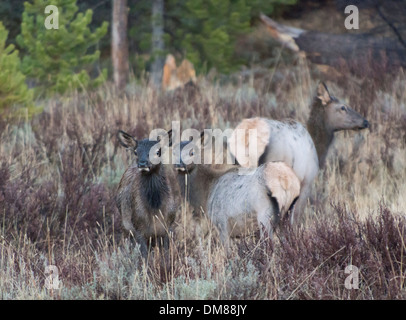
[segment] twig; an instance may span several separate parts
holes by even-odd
[[[385,21],[395,34],[397,37],[399,41],[402,45],[402,46],[406,48],[406,43],[403,39],[401,35],[397,29],[392,22],[387,19],[381,10],[379,4],[378,6],[377,4],[376,9],[380,17]]]
[[[315,274],[318,269],[322,266],[330,259],[345,248],[347,246],[344,246],[338,250],[330,256],[325,260],[310,273],[299,285],[295,288],[287,299],[288,300],[292,297],[297,290],[310,278]]]

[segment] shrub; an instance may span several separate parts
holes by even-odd
[[[23,105],[31,107],[33,106],[33,94],[32,90],[29,90],[25,82],[25,76],[20,70],[21,64],[18,53],[13,44],[6,46],[6,43],[8,32],[0,21],[0,71],[1,69],[0,78],[0,111],[1,111],[15,104]]]
[[[90,9],[83,13],[79,12],[75,0],[60,0],[52,1],[34,0],[33,3],[25,2],[25,9],[22,20],[21,33],[17,38],[17,43],[26,51],[22,63],[22,71],[38,85],[36,94],[49,93],[63,93],[69,89],[84,88],[100,84],[108,76],[105,69],[95,79],[91,79],[91,67],[99,58],[100,54],[98,50],[91,50],[107,32],[107,21],[93,31],[89,28],[92,18],[92,13]],[[44,24],[46,17],[44,13],[46,6],[52,4],[58,8],[59,16],[59,28],[48,30]]]

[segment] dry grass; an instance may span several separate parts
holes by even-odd
[[[319,78],[300,60],[295,67],[286,68],[281,67],[258,79],[238,77],[229,81],[200,79],[198,89],[159,95],[143,84],[133,85],[126,96],[120,96],[108,85],[98,91],[66,96],[49,100],[44,113],[33,119],[16,125],[0,123],[0,290],[2,299],[337,299],[371,299],[404,298],[405,265],[406,189],[406,110],[405,75],[380,83],[365,80],[361,86],[352,78],[329,84],[330,91],[366,116],[372,125],[370,131],[339,133],[330,152],[326,169],[320,174],[315,186],[303,225],[295,231],[286,225],[272,241],[258,242],[251,238],[235,240],[232,259],[227,259],[207,218],[193,219],[187,206],[183,206],[169,252],[162,254],[156,249],[144,265],[133,242],[122,235],[121,221],[113,200],[118,181],[132,159],[118,144],[115,135],[120,128],[140,138],[147,136],[152,128],[170,128],[173,120],[181,121],[182,128],[233,128],[243,117],[264,116],[278,119],[291,117],[305,123],[309,112],[309,105]],[[358,291],[345,289],[345,267],[351,264],[357,266],[360,272],[360,285]],[[45,289],[46,265],[57,265],[62,284],[58,290]]]

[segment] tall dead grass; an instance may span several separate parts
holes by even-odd
[[[118,144],[115,135],[119,128],[140,138],[146,137],[153,128],[170,129],[172,121],[180,121],[182,128],[232,128],[244,117],[263,116],[278,119],[290,117],[306,123],[311,99],[320,76],[307,68],[302,60],[295,67],[274,69],[261,78],[239,76],[229,79],[199,79],[199,88],[190,88],[169,93],[157,93],[144,84],[134,84],[126,95],[119,95],[108,85],[94,92],[72,94],[47,101],[44,113],[16,124],[0,123],[0,290],[2,299],[314,299],[370,299],[405,298],[405,254],[406,170],[406,76],[401,73],[389,82],[380,83],[364,81],[360,87],[354,79],[329,84],[330,91],[367,117],[371,124],[371,131],[338,133],[329,154],[327,166],[319,175],[306,211],[306,221],[298,230],[285,226],[272,241],[258,243],[254,238],[236,239],[232,259],[227,259],[207,218],[193,219],[187,206],[183,206],[168,253],[154,252],[146,264],[142,263],[135,244],[121,234],[121,221],[114,203],[115,190],[123,172],[132,159]],[[360,272],[360,285],[358,290],[345,289],[345,267],[351,264],[357,266]],[[46,265],[57,265],[62,284],[58,290],[45,289]]]

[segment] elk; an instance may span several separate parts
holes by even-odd
[[[159,136],[157,141],[145,139],[139,141],[129,134],[119,130],[117,136],[121,145],[135,154],[135,159],[124,173],[119,184],[116,197],[116,204],[121,215],[124,229],[132,235],[140,246],[141,255],[145,258],[148,253],[148,242],[152,245],[161,243],[166,250],[169,246],[169,234],[172,230],[172,226],[175,220],[178,209],[180,205],[180,198],[178,185],[173,167],[169,165],[162,164],[160,160],[161,155],[166,152],[167,146],[163,145]],[[168,132],[169,142],[169,147],[171,144],[171,131]]]
[[[252,222],[257,222],[263,237],[264,233],[262,227],[270,237],[279,222],[293,206],[300,192],[300,181],[289,166],[281,162],[269,162],[251,170],[250,174],[240,175],[238,166],[224,171],[216,170],[205,164],[196,164],[198,155],[202,156],[204,148],[200,148],[194,144],[192,141],[181,141],[180,146],[181,151],[177,160],[175,167],[178,172],[178,179],[184,196],[186,191],[185,180],[187,174],[188,186],[188,193],[186,197],[194,210],[201,210],[207,213],[210,220],[217,228],[222,242],[227,252],[230,236],[238,236],[245,232]],[[204,132],[202,132],[201,137],[204,146]]]
[[[306,204],[312,184],[320,168],[324,167],[329,147],[332,144],[335,132],[343,130],[361,130],[369,127],[369,123],[365,118],[330,94],[326,85],[320,81],[311,106],[311,110],[306,129],[301,123],[290,119],[280,121],[263,118],[244,119],[236,128],[229,140],[229,149],[241,166],[254,167],[272,161],[283,161],[291,167],[301,182],[301,193],[293,211],[290,216],[292,225],[297,217],[303,210]],[[243,143],[237,140],[235,132],[239,129],[245,130],[247,136],[248,129],[256,129],[258,133],[257,140],[258,158],[253,161],[243,162],[236,151],[239,147],[248,150],[248,141],[247,137]]]

